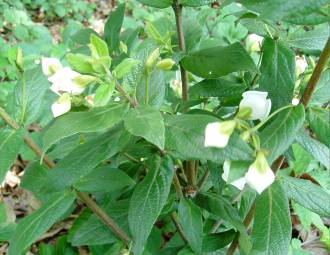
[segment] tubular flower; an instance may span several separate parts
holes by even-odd
[[[74,80],[78,78],[82,75],[81,74],[72,70],[72,69],[68,67],[64,67],[48,78],[48,80],[52,83],[51,90],[60,95],[61,93],[65,92],[69,93],[73,95],[77,95],[81,94],[84,90],[84,89],[86,89]]]
[[[54,118],[55,118],[66,113],[66,112],[70,111],[71,107],[71,99],[69,94],[65,93],[56,101],[52,104],[52,110]]]
[[[42,57],[41,63],[42,65],[42,70],[45,75],[49,76],[55,74],[58,70],[62,69],[62,66],[59,60],[60,59],[54,58],[50,58]]]
[[[225,160],[223,167],[223,171],[224,171],[222,175],[223,181],[224,179],[227,183],[228,181],[229,175],[231,162],[227,160]],[[246,183],[245,177],[242,177],[230,183],[232,185],[236,187],[240,190],[244,190],[243,189]]]
[[[295,57],[296,69],[296,75],[297,77],[301,75],[301,74],[305,72],[305,71],[308,66],[308,64],[305,57],[303,56],[297,56]]]
[[[263,38],[263,37],[256,34],[249,34],[247,38],[247,42],[248,46],[250,46],[251,51],[260,51],[260,45],[262,44]]]
[[[258,152],[256,160],[251,164],[245,176],[246,181],[251,188],[255,190],[260,194],[274,182],[275,178],[275,176],[272,170],[269,166],[267,160],[265,156],[262,152]]]
[[[262,121],[266,119],[268,116],[270,112],[271,108],[271,100],[266,98],[268,94],[267,92],[257,91],[247,91],[243,93],[243,98],[240,103],[238,116],[240,116],[240,112],[241,113],[245,112],[243,117],[250,120],[256,120],[258,119]],[[247,112],[246,109],[250,109]]]
[[[205,133],[205,139],[204,146],[207,147],[212,147],[223,148],[227,146],[229,139],[235,128],[236,124],[237,123],[233,120],[228,120],[230,121],[218,122],[210,123],[206,126]]]

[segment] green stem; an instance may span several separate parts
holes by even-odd
[[[278,109],[268,116],[267,119],[261,122],[255,126],[251,129],[251,132],[255,132],[256,131],[260,128],[267,122],[277,114],[282,111],[289,108],[295,107],[295,105],[288,105]]]
[[[149,78],[147,73],[146,75],[146,80],[145,95],[145,104],[148,105],[149,101]]]

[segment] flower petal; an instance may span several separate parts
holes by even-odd
[[[246,181],[251,188],[255,190],[260,194],[274,182],[275,178],[275,176],[273,172],[269,167],[263,172],[259,170],[256,168],[254,162],[249,168],[248,172],[245,175],[245,177]]]
[[[221,123],[219,122],[213,122],[215,123],[210,123],[206,126],[205,133],[205,139],[204,146],[206,147],[210,147],[225,148],[228,143],[230,136],[230,135],[222,133],[221,130]]]

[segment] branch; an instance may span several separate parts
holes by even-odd
[[[317,83],[319,80],[321,76],[323,70],[329,58],[330,54],[330,38],[328,38],[328,40],[321,54],[318,62],[314,70],[305,90],[302,99],[301,98],[301,102],[305,107],[306,108],[307,107],[315,90]]]
[[[102,208],[98,206],[94,200],[90,198],[88,194],[78,191],[77,194],[80,199],[110,228],[119,238],[127,244],[131,241],[129,236],[116,224],[112,218],[111,218],[104,212]],[[24,140],[27,145],[34,151],[37,156],[42,157],[43,153],[41,149],[33,140],[29,135],[25,135]],[[7,113],[1,106],[0,108],[0,115],[6,123],[14,129],[17,130],[21,128]],[[50,168],[54,168],[56,166],[55,162],[50,159],[46,154],[43,158],[44,163]]]
[[[187,239],[180,224],[177,219],[177,216],[175,212],[172,212],[171,214],[171,218],[178,231],[179,234],[184,242],[187,243]]]
[[[175,14],[177,31],[178,35],[179,42],[179,46],[180,50],[184,53],[186,52],[185,38],[184,35],[182,17],[182,6],[177,0],[173,5],[173,9]],[[187,72],[184,68],[180,62],[180,68],[182,84],[182,98],[185,102],[189,99],[189,95],[188,76]]]

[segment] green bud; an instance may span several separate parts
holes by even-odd
[[[121,41],[120,40],[119,49],[122,53],[123,53],[127,54],[128,50],[128,48],[126,44]]]
[[[96,81],[97,79],[96,77],[88,75],[81,75],[73,79],[76,84],[82,87],[85,87],[92,82]]]
[[[227,121],[221,122],[220,130],[222,134],[227,134],[225,135],[231,136],[231,135],[233,132],[235,128],[237,123],[236,122],[235,120],[229,120]]]
[[[165,59],[164,59],[160,61],[156,64],[156,67],[162,70],[168,71],[166,70],[171,70],[173,66],[175,63],[175,61],[171,60],[173,59],[167,58]]]
[[[243,141],[248,142],[250,138],[251,134],[249,131],[244,131],[240,136]]]
[[[158,60],[159,56],[160,56],[160,52],[159,48],[156,48],[151,54],[148,58],[145,64],[145,66],[147,70],[151,70],[155,65]]]
[[[258,135],[254,133],[253,133],[251,137],[252,137],[252,142],[253,146],[257,149],[255,150],[260,150],[260,139]]]
[[[62,103],[70,102],[71,100],[70,94],[66,93],[65,93],[61,95],[57,101],[57,102],[61,104]]]
[[[238,113],[236,115],[237,118],[242,119],[247,119],[251,116],[252,112],[252,109],[249,107],[240,107]]]
[[[254,163],[259,172],[264,173],[266,170],[267,172],[268,166],[269,168],[268,164],[265,154],[261,151],[260,150],[257,154],[257,155],[256,159]]]
[[[23,52],[21,48],[17,48],[16,59],[16,65],[18,68],[18,69],[22,71],[23,69]]]

